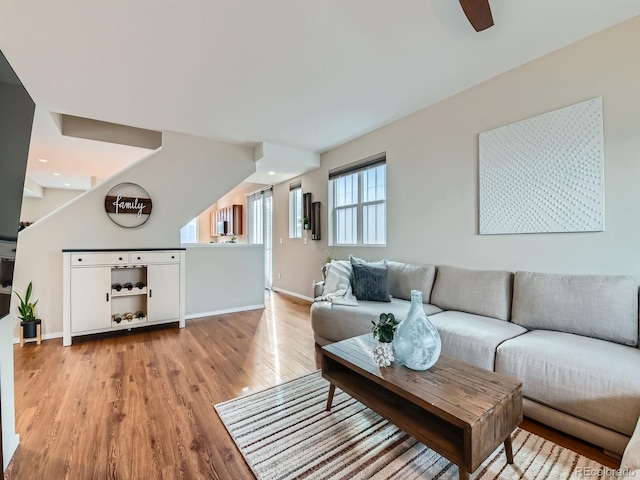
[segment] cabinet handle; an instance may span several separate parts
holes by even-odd
[[[172,259],[174,259],[176,257],[172,255],[171,258]]]
[[[142,259],[140,258],[142,257],[137,257],[138,260]]]
[[[119,259],[121,262],[123,258],[121,257],[119,257]]]
[[[109,302],[109,293],[106,293],[106,302]]]
[[[84,259],[80,258],[78,260],[79,262],[83,262],[81,261]]]
[[[149,293],[149,298],[153,297],[152,296],[152,291],[150,288]]]

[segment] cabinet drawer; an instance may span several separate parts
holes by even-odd
[[[180,260],[180,256],[179,252],[171,251],[160,251],[156,252],[131,252],[131,263],[134,265],[143,265],[157,263],[178,263]]]
[[[112,253],[85,253],[87,254],[77,253],[71,255],[71,266],[100,265],[125,265],[129,263],[129,253],[123,252],[114,252]]]

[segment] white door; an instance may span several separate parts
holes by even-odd
[[[71,332],[80,332],[107,328],[111,327],[111,267],[96,267],[94,268],[71,268],[70,277],[70,302]]]
[[[147,306],[149,322],[168,320],[178,320],[180,316],[180,264],[151,264],[147,266],[148,300]]]

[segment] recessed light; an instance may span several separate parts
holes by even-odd
[[[70,183],[64,183],[64,186],[70,186]]]
[[[274,171],[270,171],[269,170],[268,175],[275,175],[275,172]]]
[[[43,158],[39,159],[38,160],[38,161],[43,163],[47,163],[49,161],[46,159],[41,159]]]
[[[52,174],[55,176],[61,176],[61,174],[56,172]]]

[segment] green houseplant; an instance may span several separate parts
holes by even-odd
[[[41,320],[36,317],[35,307],[39,300],[31,303],[31,299],[33,288],[32,282],[30,282],[23,298],[18,292],[14,292],[21,302],[18,307],[19,317],[21,320],[21,326],[24,330],[24,336],[27,338],[32,338],[36,336],[36,326],[41,323]]]
[[[392,342],[394,334],[396,328],[399,323],[395,318],[394,314],[390,313],[382,313],[379,317],[379,321],[377,324],[372,321],[373,326],[372,331],[373,336],[378,339],[382,343],[388,343]]]

